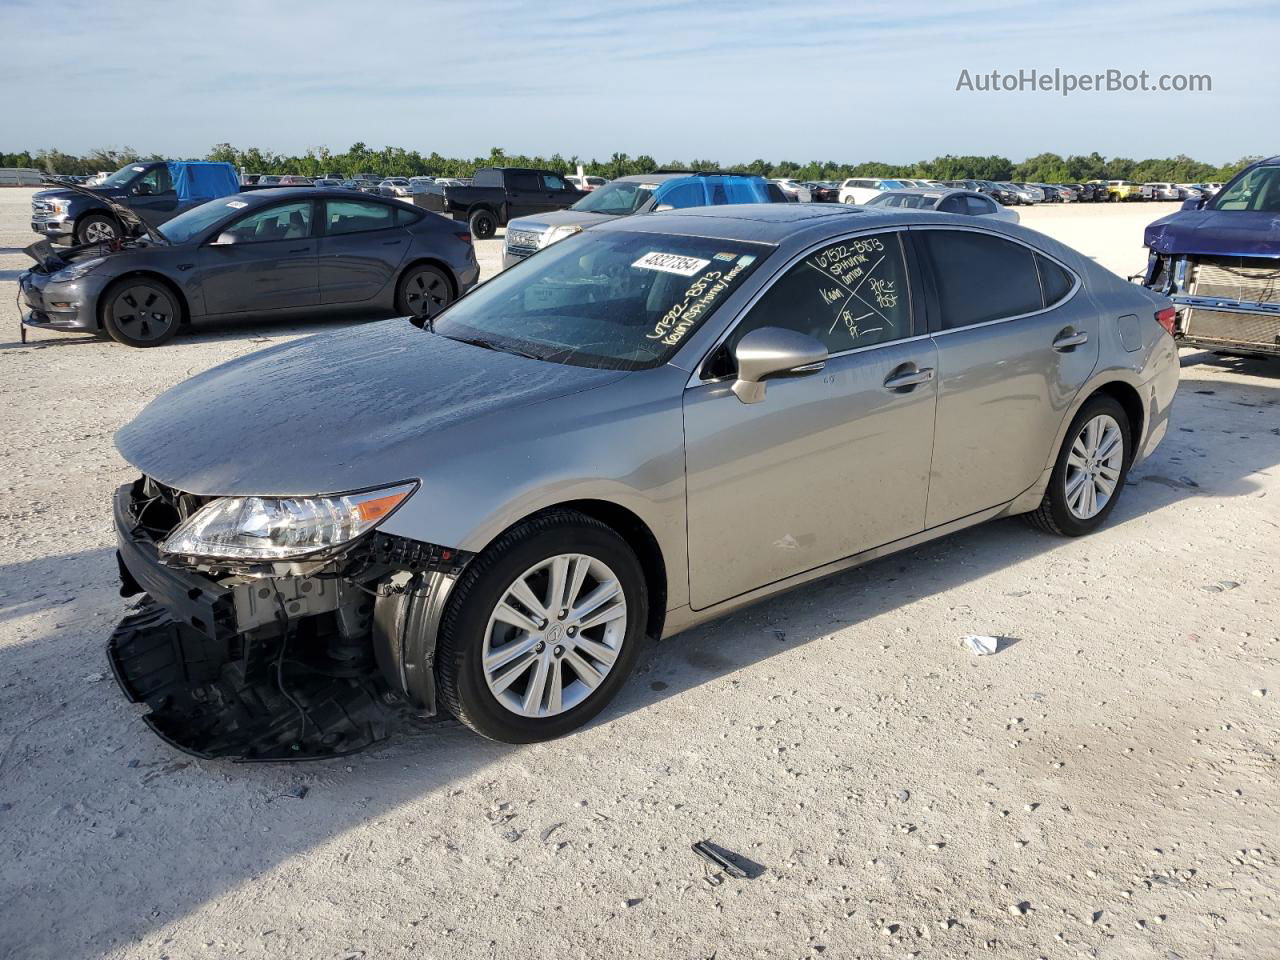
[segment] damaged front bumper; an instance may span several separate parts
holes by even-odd
[[[176,517],[194,499],[144,478],[116,490],[114,509],[122,596],[146,595],[115,629],[107,645],[113,674],[130,700],[150,706],[145,722],[168,743],[196,756],[253,761],[316,759],[354,752],[386,737],[394,705],[401,700],[427,715],[435,712],[434,653],[436,632],[452,585],[469,557],[446,548],[373,532],[336,555],[312,563],[188,568],[162,558],[158,545],[166,520],[157,527],[148,510]]]

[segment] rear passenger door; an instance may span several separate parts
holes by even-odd
[[[353,304],[371,301],[389,287],[407,253],[410,241],[405,225],[416,217],[413,211],[399,201],[387,203],[366,200],[326,199],[323,203],[324,211],[323,234],[319,241],[319,278],[322,304]]]
[[[930,334],[937,348],[938,388],[936,424],[926,522],[930,528],[1006,503],[1033,485],[1050,463],[1058,430],[1077,393],[1090,377],[1098,359],[1099,321],[1074,274],[1052,259],[1019,242],[977,229],[917,227],[910,231],[925,275]]]

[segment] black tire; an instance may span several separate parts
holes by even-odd
[[[121,229],[119,223],[109,215],[92,213],[82,217],[76,224],[74,236],[76,244],[84,244],[94,242],[112,242],[121,238]]]
[[[433,316],[452,301],[452,286],[442,270],[428,264],[417,264],[409,267],[401,277],[397,287],[396,308],[401,315],[416,317]],[[428,303],[433,305],[429,312]]]
[[[645,630],[648,600],[643,571],[632,549],[614,529],[577,511],[557,510],[532,517],[503,534],[470,564],[454,588],[441,623],[435,655],[435,671],[441,702],[458,719],[486,738],[509,743],[531,743],[557,738],[587,723],[604,708],[630,676]],[[524,572],[546,559],[567,553],[584,553],[606,563],[619,580],[627,607],[627,624],[616,660],[598,687],[572,709],[546,717],[524,717],[503,706],[488,687],[482,667],[482,651],[490,616],[508,589]]]
[[[472,212],[469,219],[470,230],[474,238],[482,240],[490,239],[496,234],[497,226],[497,219],[493,213],[485,209],[479,209]]]
[[[1122,493],[1133,456],[1131,429],[1129,419],[1122,405],[1114,398],[1105,394],[1096,394],[1085,403],[1074,418],[1064,437],[1047,490],[1039,507],[1033,512],[1025,515],[1025,519],[1033,526],[1046,532],[1063,536],[1080,536],[1093,532],[1105,522]],[[1092,517],[1081,519],[1069,508],[1067,496],[1068,459],[1073,444],[1087,423],[1104,414],[1111,417],[1119,426],[1123,451],[1118,477],[1113,491],[1104,506]]]
[[[182,320],[182,307],[180,298],[174,290],[162,281],[149,277],[125,277],[115,282],[104,291],[99,301],[103,328],[116,341],[126,346],[141,348],[160,346],[169,342],[177,333]]]

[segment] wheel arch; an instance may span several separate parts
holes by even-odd
[[[124,280],[143,278],[157,282],[166,287],[176,298],[181,312],[180,325],[184,326],[189,324],[191,319],[191,308],[187,297],[183,290],[169,278],[159,272],[143,269],[136,269],[121,274],[112,280],[99,296],[95,311],[96,320],[98,329],[105,329],[104,314],[106,303],[106,295]]]
[[[668,576],[667,565],[659,541],[647,523],[633,511],[615,502],[597,499],[574,499],[547,505],[534,512],[521,517],[493,536],[485,547],[501,538],[508,530],[548,512],[573,511],[586,515],[604,524],[620,535],[635,552],[643,570],[649,602],[646,632],[654,638],[660,637],[665,623],[668,592]]]
[[[78,236],[81,224],[87,218],[91,216],[100,216],[112,221],[120,232],[121,237],[125,235],[126,230],[122,222],[110,208],[98,207],[91,207],[84,210],[75,217],[72,228],[74,242],[80,242]]]
[[[1129,424],[1131,450],[1136,458],[1141,447],[1145,429],[1146,411],[1139,391],[1131,384],[1122,380],[1110,380],[1096,387],[1082,403],[1099,394],[1110,396],[1118,402],[1125,411]]]

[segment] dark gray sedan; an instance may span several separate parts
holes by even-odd
[[[124,243],[87,245],[59,252],[40,242],[28,249],[38,265],[18,278],[29,311],[22,322],[34,329],[101,332],[128,346],[147,347],[167,343],[183,325],[196,320],[252,315],[317,317],[345,311],[390,315],[423,315],[452,301],[478,283],[479,268],[469,232],[449,220],[397,201],[312,188],[272,188],[212,200]]]

